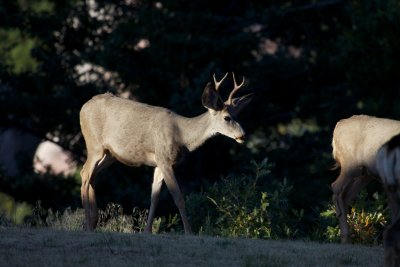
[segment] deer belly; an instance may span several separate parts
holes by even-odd
[[[115,147],[111,147],[107,148],[116,159],[122,163],[129,166],[139,166],[143,165],[152,166],[156,167],[155,154],[152,152],[136,150],[134,148],[126,147],[122,148],[113,146]]]
[[[139,156],[135,155],[131,157],[121,157],[116,156],[117,160],[118,160],[126,165],[131,166],[139,166],[143,165],[156,167],[155,157],[154,154],[145,154],[141,156]]]

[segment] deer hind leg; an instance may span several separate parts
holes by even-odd
[[[155,214],[155,210],[159,200],[159,197],[162,186],[163,178],[162,172],[161,172],[160,168],[156,167],[154,171],[154,175],[153,179],[151,195],[151,203],[148,218],[145,229],[145,232],[151,233],[152,231],[152,227]]]
[[[342,166],[340,174],[337,179],[333,182],[331,186],[333,193],[332,200],[333,198],[333,203],[335,208],[336,216],[339,221],[341,240],[342,243],[351,243],[349,226],[347,221],[348,205],[346,197],[346,192],[350,188],[354,181],[355,173],[346,171]]]
[[[346,192],[345,193],[345,198],[344,203],[346,203],[348,205],[355,199],[363,188],[370,182],[374,179],[372,176],[366,175],[361,175],[363,176],[356,177],[348,188]]]
[[[344,202],[346,213],[346,224],[347,222],[347,218],[348,208],[351,202],[353,202],[357,197],[362,189],[370,182],[374,179],[374,177],[367,175],[361,175],[363,176],[356,177],[353,181],[348,187],[348,188],[344,193]],[[347,242],[342,242],[345,243],[349,243]],[[350,242],[350,238],[348,241]]]
[[[86,161],[82,169],[81,174],[82,182],[81,189],[81,193],[82,205],[85,211],[85,230],[92,231],[96,227],[98,219],[98,213],[95,195],[94,183],[95,177],[99,172],[100,170],[114,162],[114,160],[109,153],[104,153],[104,151],[96,151],[88,149],[88,156]]]
[[[192,233],[190,225],[188,221],[186,211],[184,199],[173,172],[172,168],[170,167],[162,167],[161,169],[162,175],[163,173],[164,180],[169,190],[180,213],[182,220],[185,232],[185,234],[190,234]]]

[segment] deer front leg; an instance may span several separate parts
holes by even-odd
[[[163,177],[160,168],[156,167],[154,171],[154,175],[153,179],[151,195],[151,202],[150,209],[146,226],[144,231],[148,233],[152,233],[152,228],[155,212],[155,210],[159,200],[159,197],[162,185]]]
[[[160,167],[162,174],[163,174],[164,180],[169,190],[180,213],[182,220],[185,232],[185,234],[192,234],[191,228],[187,218],[184,199],[182,194],[175,177],[172,167],[166,166],[162,167]]]

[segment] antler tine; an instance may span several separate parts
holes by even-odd
[[[217,81],[215,76],[215,72],[213,75],[215,86],[216,91],[220,90],[219,89],[220,84],[223,82],[226,77],[227,77],[228,73],[226,73],[224,77],[218,82]]]
[[[232,105],[233,95],[244,85],[245,81],[245,77],[243,77],[243,79],[241,83],[241,84],[238,85],[236,81],[236,79],[234,73],[232,72],[234,84],[234,88],[231,92],[228,98],[228,101],[227,101],[229,105]]]

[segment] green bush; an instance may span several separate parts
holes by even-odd
[[[362,244],[374,244],[381,243],[383,230],[386,227],[389,215],[387,207],[387,201],[385,195],[376,192],[369,198],[367,191],[363,189],[358,199],[351,208],[347,217],[351,233],[351,238],[353,243]],[[321,221],[324,228],[322,231],[316,230],[323,233],[323,236],[321,237],[324,241],[337,242],[340,240],[340,232],[333,205],[331,203],[327,209],[320,214],[322,220]]]
[[[266,238],[293,237],[297,234],[295,225],[299,222],[302,216],[302,211],[295,211],[290,208],[289,197],[292,187],[288,185],[286,180],[276,183],[269,188],[271,190],[265,190],[268,178],[272,178],[270,170],[272,165],[267,158],[259,163],[252,161],[249,174],[233,175],[227,177],[216,183],[207,190],[207,193],[193,194],[187,198],[187,202],[188,210],[194,231],[198,231],[201,234],[228,236],[238,236],[254,238]]]

